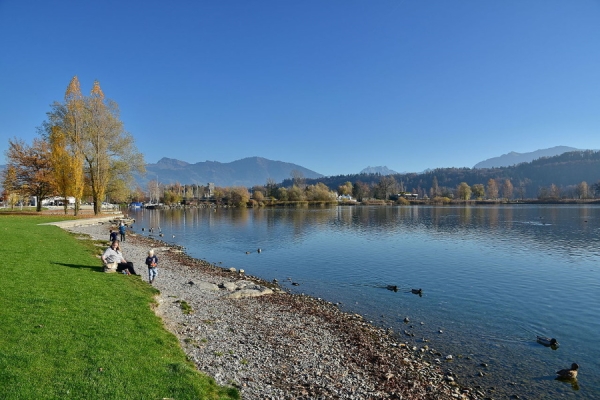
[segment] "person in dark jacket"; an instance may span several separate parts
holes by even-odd
[[[123,222],[121,222],[119,228],[120,237],[121,241],[125,241],[126,232],[126,228]]]
[[[150,284],[152,284],[157,275],[157,266],[158,260],[155,254],[153,249],[148,250],[148,255],[145,262],[148,267],[149,281]]]

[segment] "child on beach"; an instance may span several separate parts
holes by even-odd
[[[126,232],[126,228],[123,222],[121,222],[119,228],[119,230],[121,241],[125,241]]]
[[[148,257],[146,258],[146,262],[145,262],[148,267],[149,279],[149,283],[152,284],[154,280],[157,275],[157,266],[158,260],[156,256],[154,255],[154,251],[155,250],[151,249],[148,252]]]
[[[117,232],[112,230],[111,228],[110,233],[110,242],[116,241],[117,239]]]

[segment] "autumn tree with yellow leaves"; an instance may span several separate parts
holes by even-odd
[[[69,194],[75,198],[75,209],[74,214],[78,215],[85,184],[83,165],[83,155],[79,144],[83,138],[82,131],[84,123],[85,106],[84,97],[81,92],[80,84],[77,76],[74,76],[67,87],[64,98],[66,111],[64,127],[69,134],[62,133],[61,143],[65,146],[64,155],[70,158],[61,160],[65,165],[65,170],[69,171],[69,182],[64,183]],[[71,139],[67,142],[70,137]]]
[[[94,82],[93,87],[89,96],[82,95],[76,75],[70,82],[65,95],[65,101],[54,103],[43,128],[53,145],[57,162],[61,162],[65,171],[69,170],[75,182],[73,187],[64,189],[71,192],[74,197],[78,198],[82,196],[85,185],[91,196],[94,203],[94,213],[99,214],[107,192],[111,188],[122,193],[123,187],[131,186],[133,182],[132,171],[144,172],[144,164],[143,155],[137,151],[132,135],[125,131],[120,116],[118,104],[112,100],[106,99],[98,81]],[[65,154],[69,155],[72,161],[70,165],[66,162]]]
[[[486,190],[486,194],[488,198],[494,200],[498,198],[498,196],[499,192],[497,183],[495,179],[489,179],[487,185]]]
[[[347,181],[342,185],[339,186],[337,190],[337,193],[340,195],[350,195],[352,194],[353,186],[351,182]]]
[[[2,174],[2,185],[4,189],[2,195],[2,199],[14,208],[20,197],[19,193],[20,189],[17,185],[18,185],[17,178],[17,172],[15,166],[9,164],[4,170]]]
[[[64,199],[71,197],[75,197],[74,216],[79,214],[80,201],[83,194],[83,165],[80,158],[73,154],[68,148],[66,141],[65,135],[59,127],[53,127],[50,137],[51,157],[56,188],[59,195]],[[67,214],[68,210],[68,201],[63,201],[64,213]]]

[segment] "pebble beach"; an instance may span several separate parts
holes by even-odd
[[[436,351],[425,346],[418,348],[399,341],[392,333],[372,325],[358,315],[341,312],[336,305],[316,298],[285,292],[274,282],[266,282],[250,275],[251,271],[236,271],[186,256],[184,249],[140,235],[128,234],[121,246],[125,259],[133,262],[139,277],[123,275],[123,279],[141,279],[148,282],[147,269],[144,263],[148,250],[153,248],[159,260],[158,275],[152,285],[161,292],[156,297],[154,311],[162,320],[166,328],[178,338],[183,350],[200,371],[214,378],[219,384],[238,387],[243,399],[472,399],[483,398],[476,391],[460,386],[452,375],[443,374],[438,364],[430,362],[426,355]],[[109,229],[116,229],[115,223],[105,222],[64,228],[75,233],[89,235],[91,239],[108,241]]]

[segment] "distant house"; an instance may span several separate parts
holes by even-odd
[[[65,200],[63,197],[57,196],[53,196],[55,197],[50,197],[43,200],[42,201],[42,206],[62,206],[65,204]],[[73,197],[68,197],[67,196],[66,201],[69,205],[74,205],[75,203],[75,198]]]
[[[396,199],[401,198],[409,199],[410,200],[414,200],[418,199],[418,194],[416,193],[412,193],[402,192],[395,195]]]
[[[357,201],[351,197],[353,196],[347,195],[338,195],[337,198],[338,201]]]

